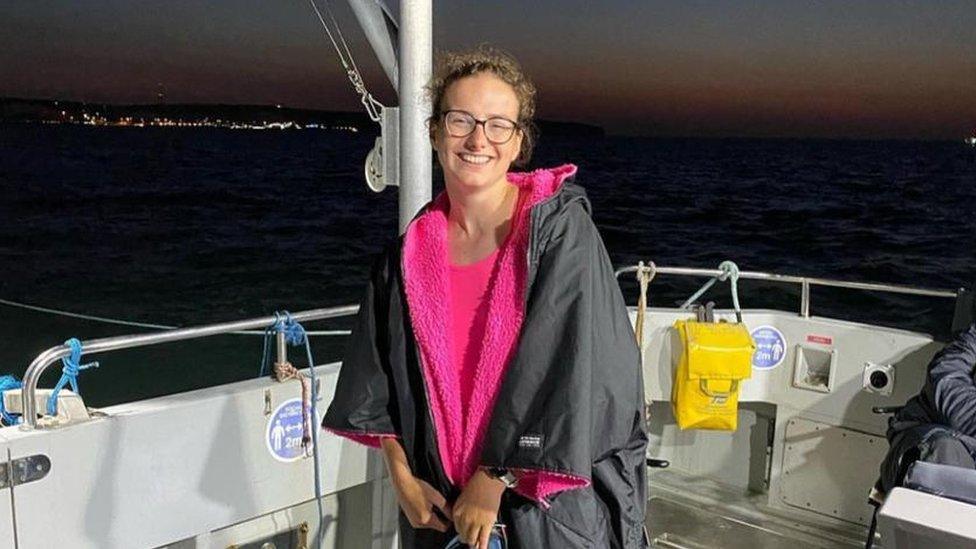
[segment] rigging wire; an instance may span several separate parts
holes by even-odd
[[[309,3],[316,15],[335,50],[344,69],[355,90],[360,96],[360,100],[371,120],[377,123],[381,121],[380,111],[384,106],[369,93],[354,58],[342,33],[339,25],[329,4],[329,0],[323,0],[327,12],[339,40],[337,41],[333,33],[314,0],[309,0]]]
[[[145,328],[169,330],[176,329],[179,327],[156,324],[137,322],[83,314],[60,310],[23,303],[11,301],[0,298],[0,304],[40,312],[61,316],[76,318],[98,322]]]
[[[97,322],[143,328],[166,330],[173,330],[180,329],[180,326],[175,326],[133,321],[83,314],[12,301],[0,298],[0,305],[4,305],[39,312],[60,316],[75,318]],[[325,336],[348,335],[352,332],[348,330],[321,330],[317,331],[305,331],[308,336]],[[257,330],[241,330],[227,333],[231,335],[265,335],[265,331]]]

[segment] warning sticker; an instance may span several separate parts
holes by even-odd
[[[266,426],[266,447],[276,460],[284,462],[292,462],[303,458],[312,451],[312,441],[308,442],[308,449],[302,447],[304,412],[302,398],[294,398],[281,403],[270,417]]]
[[[756,328],[750,332],[755,343],[756,347],[752,360],[752,365],[755,369],[768,370],[778,367],[785,359],[787,344],[785,337],[776,327],[765,325]]]
[[[810,343],[822,345],[832,345],[833,342],[832,337],[823,335],[808,334],[806,337],[806,342]]]

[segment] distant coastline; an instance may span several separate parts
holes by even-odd
[[[144,128],[149,127],[191,128],[208,127],[242,130],[326,130],[375,133],[378,126],[362,113],[292,108],[280,105],[175,104],[122,105],[64,100],[12,98],[0,98],[0,123],[26,124],[73,125]],[[579,123],[548,121],[536,121],[541,132],[548,135],[562,135],[592,137],[602,137],[606,134],[601,127]]]

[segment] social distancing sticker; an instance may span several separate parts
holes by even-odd
[[[309,441],[307,450],[302,446],[304,414],[302,398],[294,398],[283,402],[272,413],[266,425],[266,445],[268,450],[276,460],[284,462],[292,462],[302,459],[312,451],[312,442]],[[316,422],[312,422],[313,427]]]
[[[765,325],[756,328],[750,332],[756,346],[752,361],[753,368],[761,370],[770,370],[776,368],[785,360],[787,345],[786,337],[776,327]]]

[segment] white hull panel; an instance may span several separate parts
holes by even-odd
[[[258,379],[105,409],[107,417],[57,430],[25,432],[15,428],[4,429],[12,459],[38,453],[51,458],[51,471],[44,479],[14,487],[18,549],[91,547],[110,548],[156,547],[203,535],[307,502],[314,500],[313,466],[310,458],[291,463],[276,461],[265,443],[266,416],[265,391],[270,391],[272,411],[282,401],[301,396],[298,382],[279,383]],[[321,434],[323,494],[335,494],[364,483],[376,483],[382,493],[384,468],[379,454],[329,434]],[[372,530],[381,535],[386,521],[386,536],[391,539],[395,516],[379,497],[375,510],[371,501],[359,502],[355,509],[339,509],[340,497],[327,502],[325,523],[334,531],[351,514],[350,524],[371,525],[359,533],[367,548],[372,544]],[[338,366],[318,367],[324,404],[332,399]],[[217,547],[243,543],[277,531],[249,532],[244,528],[236,540],[226,534],[213,536]],[[269,526],[280,529],[286,525],[269,518]],[[0,514],[0,520],[9,520],[9,501],[8,512]],[[314,515],[310,523],[314,536]]]

